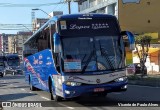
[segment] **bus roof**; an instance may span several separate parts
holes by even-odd
[[[81,17],[86,18],[90,17],[99,18],[111,18],[116,19],[116,17],[112,15],[104,14],[94,14],[88,13],[90,14],[68,14],[64,15],[56,16],[53,17],[49,20],[40,28],[30,37],[22,44],[25,45],[30,39],[34,38],[37,33],[38,33],[44,28],[48,25],[48,23],[53,21],[56,22],[59,20],[68,19],[70,19],[83,18]]]
[[[61,19],[72,19],[70,18],[75,19],[81,17],[88,17],[101,18],[115,18],[115,16],[106,14],[68,14],[66,15],[62,15],[58,18]]]

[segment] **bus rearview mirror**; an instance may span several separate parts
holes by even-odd
[[[128,39],[130,46],[130,50],[134,50],[135,48],[135,40],[134,36],[131,32],[127,31],[123,31],[122,30],[121,35],[125,35],[129,38]]]
[[[53,36],[54,49],[54,53],[60,53],[61,51],[60,38],[60,37],[56,32]]]

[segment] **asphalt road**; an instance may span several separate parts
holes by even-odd
[[[48,92],[40,91],[30,91],[29,88],[28,84],[25,82],[24,77],[19,75],[15,76],[8,75],[1,78],[0,79],[0,101],[5,102],[12,102],[18,103],[19,100],[23,104],[28,102],[30,103],[34,102],[33,103],[37,102],[38,104],[41,103],[42,105],[47,107],[38,108],[32,107],[28,108],[24,107],[23,108],[17,107],[11,107],[13,108],[8,107],[2,108],[5,110],[23,110],[21,109],[28,110],[75,110],[73,109],[80,110],[122,110],[138,110],[136,109],[143,110],[150,110],[150,109],[154,110],[158,110],[160,109],[160,105],[155,101],[160,101],[160,88],[156,87],[147,87],[143,86],[131,85],[128,86],[128,90],[126,92],[116,93],[112,93],[108,94],[105,98],[83,96],[78,100],[64,100],[61,102],[55,103],[57,102],[51,101],[50,100],[50,95]],[[130,104],[134,104],[133,103],[138,105],[138,106],[145,106],[145,107],[130,107]],[[159,107],[147,107],[145,105],[149,103],[150,102],[153,106],[157,106],[158,105]],[[125,103],[125,107],[118,107],[118,105],[124,105]],[[114,101],[116,101],[120,102],[115,104]],[[149,101],[147,102],[140,102],[138,101]],[[13,106],[17,106],[16,104]]]

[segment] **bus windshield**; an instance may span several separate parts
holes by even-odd
[[[89,72],[110,71],[113,71],[117,69],[124,68],[124,58],[123,47],[121,39],[120,40],[118,36],[97,36],[93,37],[85,37],[71,38],[73,37],[68,38],[64,38],[62,39],[63,57],[63,68],[64,72],[82,72],[80,73]]]
[[[9,60],[8,63],[9,66],[19,66],[19,60]]]

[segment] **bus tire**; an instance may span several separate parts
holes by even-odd
[[[7,75],[6,74],[6,72],[4,70],[3,76]]]
[[[58,102],[62,100],[62,97],[59,96],[55,94],[54,87],[53,89],[52,84],[49,85],[51,85],[50,89],[51,87],[51,100],[55,100],[53,101]]]
[[[29,77],[29,82],[30,90],[32,91],[36,91],[36,87],[33,86]]]

